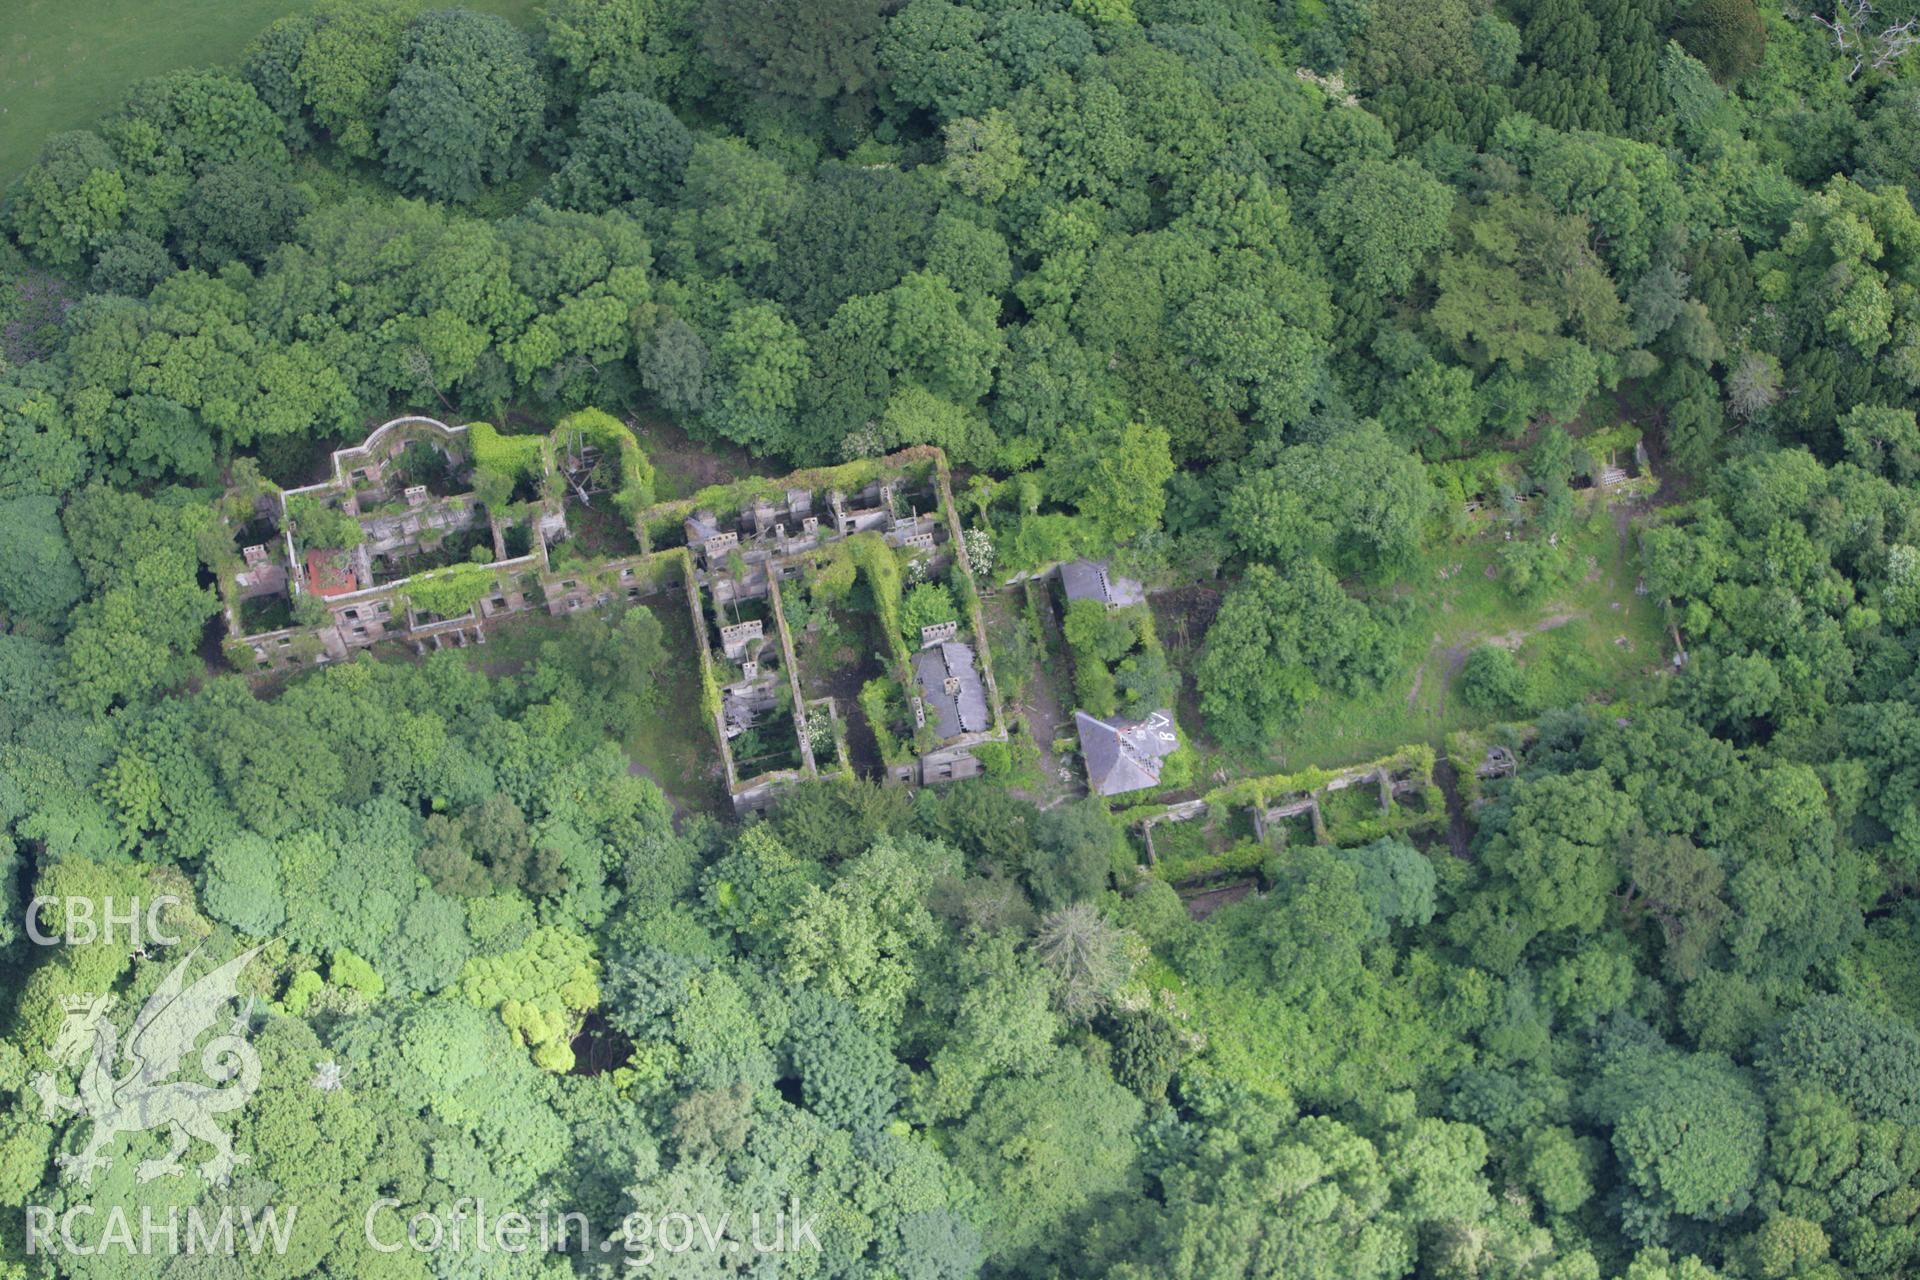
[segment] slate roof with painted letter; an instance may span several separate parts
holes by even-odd
[[[1083,711],[1076,711],[1075,717],[1090,786],[1097,794],[1110,796],[1158,786],[1165,757],[1178,748],[1178,734],[1170,712],[1161,709],[1136,722],[1102,719]]]

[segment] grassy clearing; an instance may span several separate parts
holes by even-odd
[[[719,758],[713,731],[700,706],[701,688],[690,621],[683,601],[677,593],[650,598],[646,603],[661,623],[665,659],[659,675],[662,696],[647,725],[625,744],[630,759],[663,789],[678,811],[700,811],[717,816],[731,816],[732,811],[719,770]]]
[[[660,787],[679,814],[702,812],[717,816],[729,816],[732,810],[718,772],[718,756],[711,727],[705,721],[700,705],[700,686],[687,611],[677,590],[642,600],[640,607],[650,608],[661,625],[664,660],[659,673],[660,698],[642,729],[623,744],[631,762]],[[543,642],[560,636],[567,620],[534,614],[515,618],[490,630],[486,644],[468,649],[470,664],[495,677],[516,675],[536,657]],[[395,645],[394,657],[412,661],[411,648]]]
[[[663,502],[689,497],[705,489],[745,477],[778,474],[773,460],[757,460],[741,448],[722,441],[695,440],[677,423],[664,417],[650,416],[641,418],[636,425],[636,437],[656,469],[656,500]]]
[[[1624,515],[1601,506],[1587,513],[1567,539],[1586,568],[1575,582],[1530,599],[1515,599],[1500,577],[1501,534],[1490,530],[1471,541],[1430,549],[1393,583],[1361,594],[1403,602],[1409,613],[1403,632],[1406,646],[1394,680],[1362,696],[1328,698],[1314,705],[1260,757],[1246,758],[1214,750],[1203,739],[1199,776],[1222,779],[1254,773],[1290,771],[1309,766],[1336,767],[1372,759],[1415,741],[1441,746],[1446,734],[1513,717],[1466,706],[1455,687],[1466,655],[1481,643],[1499,643],[1515,651],[1542,705],[1566,705],[1588,700],[1616,701],[1646,687],[1663,669],[1668,654],[1658,604],[1635,594],[1638,566]],[[1179,665],[1189,673],[1217,596],[1190,591],[1178,599],[1155,596],[1160,626]],[[1190,675],[1183,685],[1180,716],[1187,727],[1202,725]],[[1180,618],[1196,611],[1206,617],[1195,620],[1182,640]]]
[[[1393,587],[1380,593],[1405,599],[1412,605],[1406,659],[1400,676],[1372,694],[1320,702],[1276,743],[1268,762],[1276,769],[1340,765],[1374,758],[1410,741],[1440,744],[1447,733],[1509,718],[1469,707],[1457,696],[1456,683],[1465,656],[1480,643],[1495,642],[1514,649],[1522,665],[1537,673],[1543,702],[1566,704],[1589,699],[1616,701],[1655,677],[1667,657],[1659,606],[1634,593],[1638,572],[1630,537],[1623,537],[1613,514],[1602,508],[1591,513],[1570,537],[1575,551],[1589,563],[1583,579],[1531,602],[1515,599],[1495,574],[1503,541],[1497,534],[1430,552]]]
[[[276,18],[313,7],[311,0],[32,0],[6,0],[0,31],[0,186],[10,181],[32,163],[44,138],[51,133],[88,127],[117,104],[133,81],[175,69],[236,62],[255,35]],[[534,23],[537,0],[462,0],[469,9],[501,15],[526,28]]]

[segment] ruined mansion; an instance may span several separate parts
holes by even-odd
[[[557,615],[679,591],[684,595],[702,681],[702,700],[735,809],[760,808],[792,780],[851,770],[843,700],[803,692],[799,648],[782,603],[854,543],[882,542],[896,564],[924,573],[969,572],[943,454],[931,447],[770,480],[748,479],[662,503],[638,483],[640,447],[627,429],[599,414],[609,430],[501,437],[485,424],[453,426],[425,417],[401,417],[379,427],[362,443],[331,454],[328,478],[314,485],[230,495],[237,556],[221,577],[229,660],[244,671],[265,674],[336,662],[387,642],[420,652],[485,644],[490,630],[522,614]],[[900,783],[935,784],[980,773],[977,747],[1007,738],[976,598],[968,592],[952,622],[926,628],[919,648],[887,671],[912,715],[913,759],[887,761],[885,776]]]

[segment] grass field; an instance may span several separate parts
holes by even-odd
[[[311,8],[313,0],[5,0],[0,5],[0,187],[31,165],[44,138],[53,132],[88,127],[117,104],[133,81],[174,69],[236,62],[254,35],[278,17]],[[525,26],[532,21],[537,0],[462,0],[466,7],[503,16]]]
[[[1376,758],[1412,741],[1440,745],[1447,733],[1510,718],[1469,707],[1457,696],[1456,681],[1467,654],[1481,643],[1498,643],[1515,651],[1522,665],[1539,673],[1544,701],[1563,706],[1595,698],[1614,702],[1644,687],[1665,664],[1667,651],[1658,604],[1634,593],[1638,573],[1629,535],[1623,537],[1619,513],[1599,510],[1587,515],[1569,539],[1588,567],[1577,582],[1528,602],[1513,598],[1496,574],[1502,539],[1496,534],[1431,550],[1389,585],[1366,594],[1404,599],[1412,610],[1406,629],[1408,648],[1398,676],[1380,689],[1355,697],[1324,698],[1279,737],[1266,758],[1252,760],[1210,755],[1202,762],[1203,777],[1225,768],[1227,775],[1338,766]],[[1183,706],[1183,721],[1199,721],[1190,704]]]
[[[1483,641],[1512,647],[1524,665],[1548,664],[1549,701],[1565,706],[1594,696],[1611,702],[1628,694],[1665,664],[1666,649],[1658,603],[1633,593],[1638,576],[1629,541],[1621,537],[1609,512],[1595,513],[1573,536],[1574,549],[1592,562],[1584,580],[1532,602],[1515,601],[1498,579],[1486,576],[1502,544],[1496,537],[1431,552],[1406,578],[1415,611],[1410,631],[1428,641],[1399,678],[1372,695],[1322,702],[1281,738],[1273,762],[1280,767],[1331,766],[1374,758],[1408,741],[1440,743],[1447,733],[1505,718],[1466,706],[1454,688],[1466,654]]]

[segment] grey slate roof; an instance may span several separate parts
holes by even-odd
[[[1170,711],[1160,710],[1137,722],[1100,719],[1084,711],[1076,711],[1075,718],[1090,785],[1097,794],[1110,796],[1158,786],[1164,758],[1179,747],[1177,733]]]
[[[1145,602],[1144,586],[1138,581],[1110,573],[1107,563],[1082,558],[1061,564],[1060,572],[1067,600],[1093,599],[1110,606],[1127,606]]]
[[[985,692],[977,671],[971,646],[957,641],[947,641],[917,650],[912,659],[920,695],[930,721],[942,740],[968,732],[981,732],[989,727],[990,719]],[[950,676],[958,680],[958,693],[947,693],[946,682]]]

